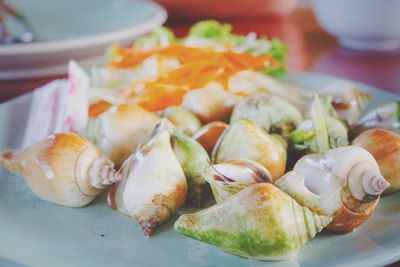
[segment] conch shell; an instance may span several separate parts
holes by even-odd
[[[120,177],[113,168],[114,164],[105,157],[95,146],[82,136],[72,133],[64,133],[50,136],[26,149],[18,151],[3,151],[0,155],[0,165],[12,172],[24,178],[31,189],[39,198],[61,205],[72,207],[81,207],[86,205],[93,200],[98,193],[108,185],[118,181]]]
[[[286,135],[297,127],[303,119],[301,114],[297,108],[285,100],[277,96],[271,96],[265,93],[261,93],[252,95],[244,99],[237,104],[234,109],[230,121],[232,124],[242,118],[250,120],[254,122],[268,132],[273,132]]]
[[[166,118],[176,126],[176,129],[180,130],[183,133],[189,136],[191,136],[201,128],[201,123],[199,120],[193,113],[178,106],[171,106],[157,113],[160,117],[162,117]]]
[[[244,257],[261,260],[284,260],[293,258],[301,247],[331,222],[331,218],[313,213],[307,208],[301,206],[289,196],[272,184],[264,183],[259,183],[250,186],[238,193],[211,207],[193,214],[182,215],[174,224],[175,230],[187,236],[219,247],[227,252]]]
[[[340,81],[342,80],[332,83],[318,91],[321,96],[329,96],[331,101],[332,105],[340,116],[346,120],[349,125],[357,122],[362,112],[370,102],[373,97],[366,93],[359,91],[353,84],[346,81]]]
[[[384,178],[389,181],[391,185],[385,192],[392,192],[400,190],[400,136],[393,132],[381,129],[372,129],[361,133],[354,141],[353,139],[352,145],[360,146],[370,152],[375,159]]]
[[[308,207],[316,213],[332,217],[333,221],[329,224],[328,229],[343,232],[351,231],[359,226],[367,220],[372,214],[379,200],[380,195],[390,184],[384,179],[380,173],[378,165],[370,153],[362,148],[354,146],[345,146],[347,147],[336,148],[320,154],[312,154],[302,157],[295,165],[293,171],[286,174],[274,183],[280,188],[291,196],[301,205]]]
[[[205,200],[210,190],[208,185],[204,177],[204,173],[208,168],[210,164],[210,159],[208,154],[200,144],[196,141],[178,131],[174,130],[171,136],[171,142],[174,153],[180,164],[184,172],[187,181],[188,187],[187,201],[191,204],[197,207],[201,207]]]
[[[211,83],[203,88],[191,90],[184,97],[182,104],[183,108],[190,111],[198,117],[202,123],[207,123],[213,121],[228,121],[231,114],[234,106],[242,97],[236,95],[232,93],[228,92],[223,88],[221,84],[217,83]]]
[[[358,122],[351,126],[351,132],[353,136],[357,136],[362,132],[374,128],[379,128],[384,129],[400,134],[400,101],[396,102],[392,102],[386,103],[378,107],[371,110],[361,118]]]
[[[241,119],[233,124],[223,133],[214,149],[212,158],[214,163],[220,163],[232,159],[239,158],[243,158],[255,161],[265,167],[270,173],[273,180],[275,180],[283,175],[285,171],[287,156],[286,145],[283,139],[278,136],[269,134],[253,122],[245,119]]]
[[[214,122],[211,122],[205,125],[196,132],[192,137],[194,139],[202,145],[208,153],[210,156],[218,140],[222,134],[229,125],[223,122],[217,121]]]
[[[234,160],[229,160],[222,163],[213,165],[205,172],[204,177],[210,185],[217,204],[221,202],[226,198],[241,191],[242,190],[255,183],[265,183],[267,182],[272,183],[272,179],[268,170],[256,162],[244,159],[232,159]]]
[[[187,192],[187,185],[184,173],[177,158],[175,156],[171,145],[170,124],[166,119],[163,119],[153,132],[153,136],[148,144],[127,159],[119,171],[123,179],[120,183],[114,184],[109,192],[108,201],[110,206],[131,217],[135,222],[139,224],[146,236],[150,236],[154,232],[155,228],[161,224],[170,217],[172,213],[178,209],[184,204]]]
[[[135,152],[139,145],[144,144],[149,140],[153,129],[160,120],[156,115],[141,108],[139,106],[127,104],[121,104],[111,108],[99,116],[90,121],[86,131],[85,135],[99,147],[117,166],[121,166],[124,161],[134,152]]]

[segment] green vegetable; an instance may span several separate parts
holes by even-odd
[[[316,136],[316,131],[314,130],[308,131],[304,131],[303,129],[299,129],[294,131],[292,131],[289,135],[290,140],[291,138],[292,143],[296,144],[300,144],[310,140],[315,136]]]
[[[286,58],[288,51],[288,46],[278,39],[277,38],[273,38],[271,42],[271,47],[269,51],[268,52],[273,58],[279,61],[284,61]]]
[[[224,40],[228,39],[231,35],[232,26],[229,24],[222,24],[215,20],[205,20],[197,23],[192,26],[189,32],[188,37],[193,37],[211,39],[218,41]]]
[[[135,40],[133,44],[134,46],[142,48],[147,48],[152,47],[166,43],[167,44],[175,42],[176,40],[174,33],[169,29],[165,27],[158,27],[148,34]]]
[[[397,114],[397,119],[400,123],[400,101],[398,101],[397,104],[397,111],[396,116]]]
[[[318,146],[318,152],[322,153],[330,149],[329,141],[329,137],[322,107],[321,103],[317,94],[315,94],[315,98],[313,104],[311,108],[311,116],[314,123],[314,124]]]

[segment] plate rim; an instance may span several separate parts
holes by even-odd
[[[87,36],[68,38],[63,38],[55,40],[36,42],[28,44],[20,44],[13,46],[8,46],[0,47],[0,57],[25,56],[31,54],[43,54],[81,49],[90,47],[94,45],[103,45],[108,43],[136,37],[145,33],[150,29],[156,26],[161,25],[167,20],[167,13],[166,9],[157,3],[151,1],[139,0],[135,0],[136,2],[140,2],[146,5],[154,6],[155,15],[139,23],[132,26],[124,27],[118,30],[88,35]]]
[[[349,81],[357,85],[358,83],[364,87],[368,87],[374,90],[379,90],[380,93],[385,94],[396,99],[396,100],[400,100],[400,96],[394,93],[382,90],[378,87],[354,80],[333,75],[315,72],[305,71],[289,71],[286,75],[282,76],[283,80],[292,79],[297,75],[301,75],[312,76],[316,78],[322,78],[337,79]],[[395,253],[391,254],[390,256],[386,255],[386,257],[376,257],[365,259],[361,261],[353,262],[343,266],[354,266],[351,264],[357,264],[361,263],[365,266],[381,266],[394,263],[400,260],[400,250]],[[0,256],[0,265],[4,264],[8,267],[23,267],[34,266],[32,265],[25,265],[13,260]],[[0,104],[0,108],[6,105],[12,105],[12,103],[25,98],[29,97],[32,92],[29,92],[24,94],[8,100]],[[272,262],[265,261],[266,265],[267,264]],[[291,83],[296,84],[292,80]],[[284,78],[287,77],[287,79]]]

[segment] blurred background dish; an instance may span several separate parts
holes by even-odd
[[[0,44],[0,80],[7,80],[26,79],[58,75],[65,73],[69,59],[75,59],[85,66],[89,66],[97,62],[103,57],[105,50],[111,43],[130,44],[134,38],[148,32],[157,26],[163,24],[166,19],[166,12],[161,6],[150,1],[134,0],[87,0],[83,1],[73,0],[54,1],[50,0],[14,0],[6,2],[27,20],[34,36],[35,42],[24,44]],[[17,36],[23,30],[17,20],[6,16],[5,22],[9,31]]]
[[[343,47],[360,50],[373,50],[378,51],[395,50],[400,48],[400,0],[388,0],[384,1],[374,0],[313,0],[312,3],[315,14],[320,25],[327,31],[338,38],[339,42]]]

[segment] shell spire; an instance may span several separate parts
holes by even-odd
[[[171,143],[171,127],[170,122],[166,119],[162,119],[160,123],[155,128],[150,141],[134,154],[131,155],[124,163],[119,171],[124,180],[112,186],[108,196],[108,202],[111,207],[131,217],[141,228],[146,236],[152,235],[156,228],[170,217],[173,212],[182,207],[185,201],[187,193],[187,184],[184,172],[177,158],[174,153]]]
[[[378,165],[370,153],[364,149],[354,146],[348,146],[329,150],[323,153],[306,155],[297,162],[292,171],[287,173],[274,183],[280,188],[291,196],[301,204],[321,214],[334,218],[327,228],[333,230],[341,232],[347,232],[353,230],[365,222],[373,213],[378,203],[380,196],[385,189],[389,187],[390,183],[384,179],[380,172]]]
[[[91,202],[100,191],[108,185],[120,180],[120,177],[113,168],[114,164],[110,161],[91,143],[84,137],[74,133],[63,133],[50,136],[43,140],[25,149],[18,151],[6,150],[0,154],[0,165],[12,172],[24,178],[31,189],[37,196],[47,201],[66,206],[75,207],[81,207]]]
[[[113,184],[121,180],[122,178],[120,174],[114,169],[113,164],[109,161],[105,159],[101,158],[97,159],[95,159],[92,163],[88,171],[88,177],[94,187],[98,189],[103,189],[109,185]]]

